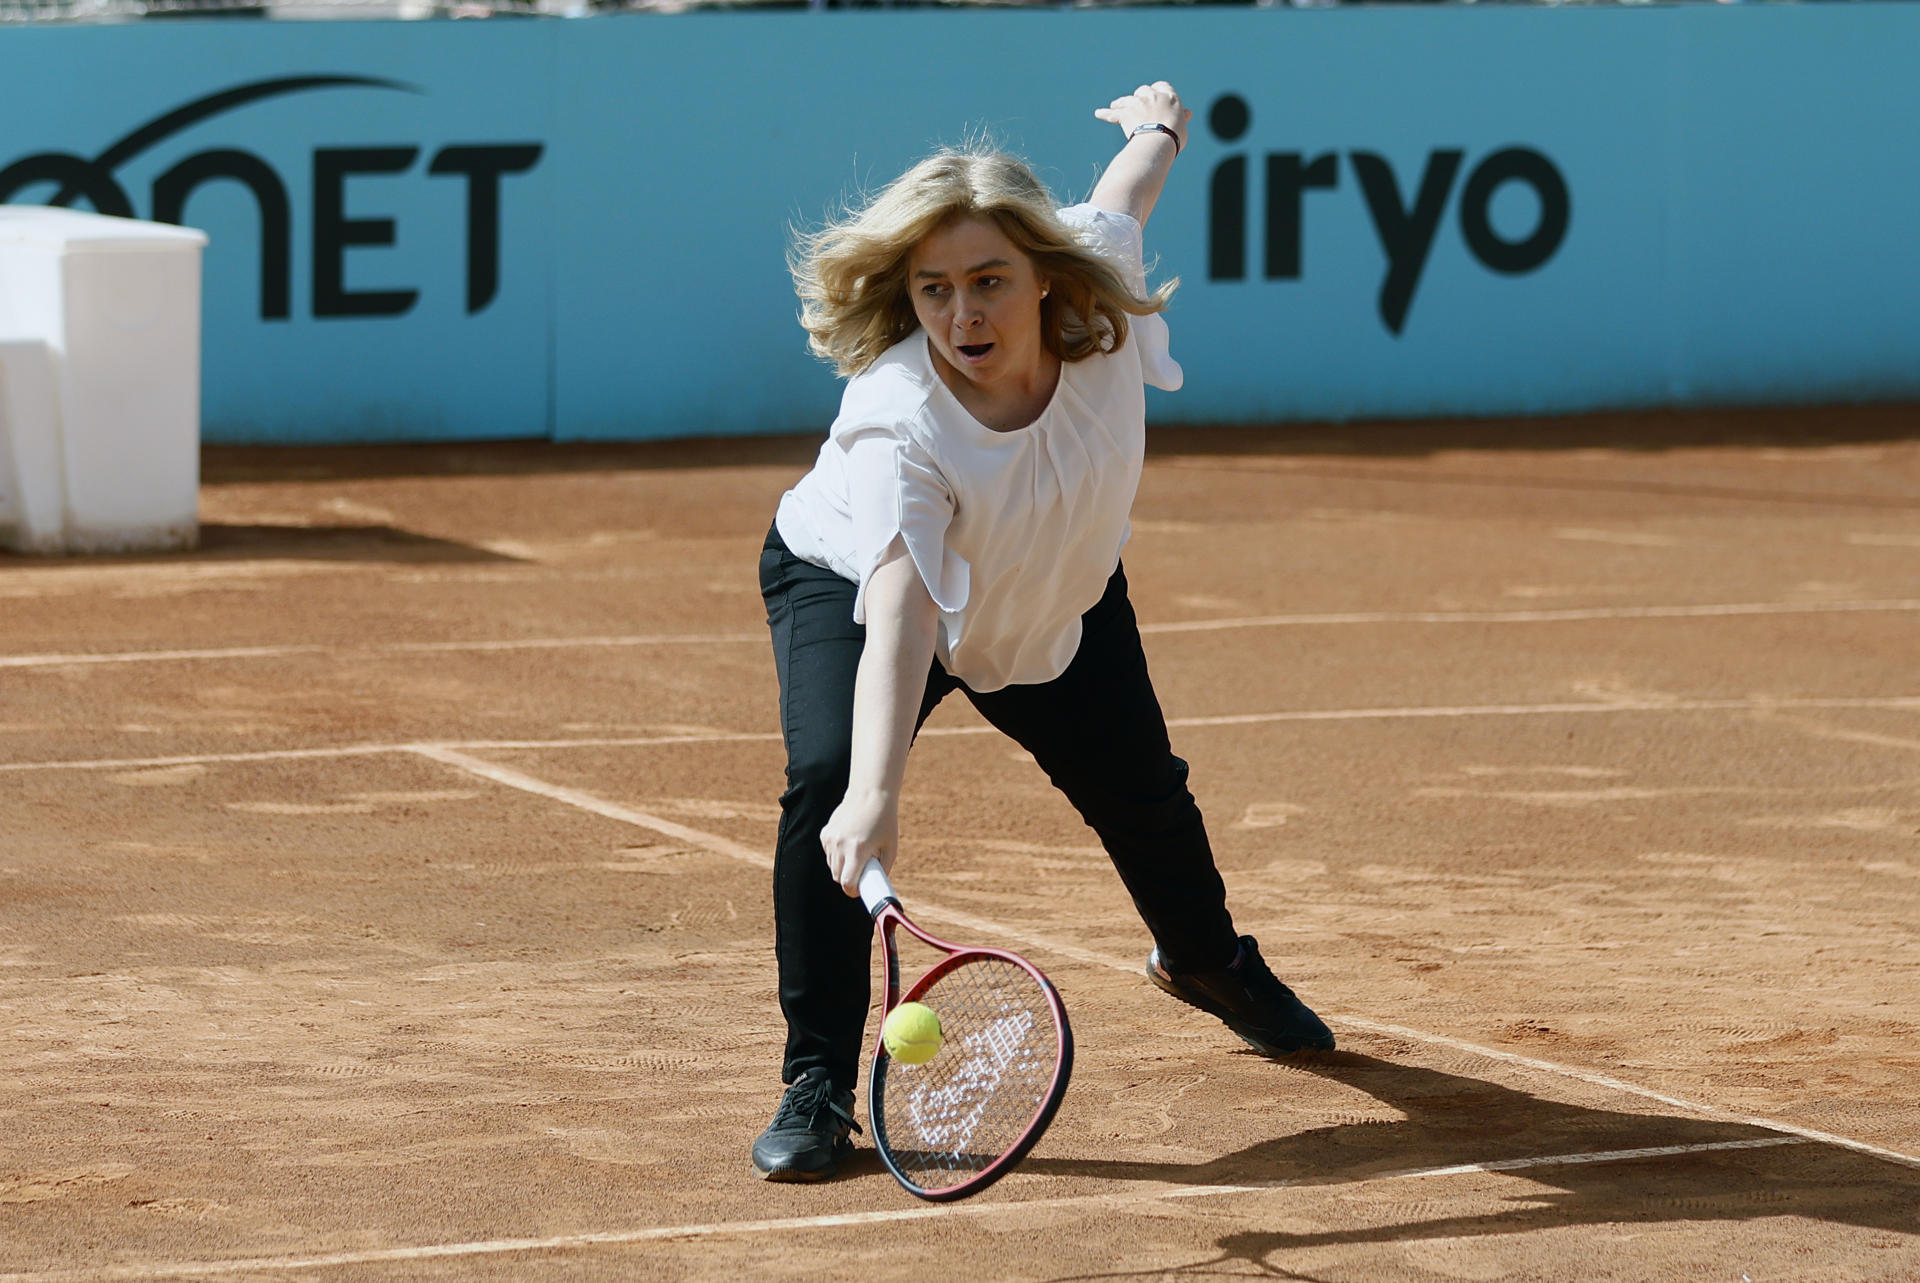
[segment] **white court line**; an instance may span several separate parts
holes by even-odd
[[[1920,710],[1920,696],[1779,698],[1761,697],[1734,699],[1626,699],[1604,702],[1581,702],[1517,705],[1425,706],[1334,710],[1300,710],[1264,713],[1186,717],[1167,720],[1169,728],[1206,727],[1293,722],[1388,720],[1459,717],[1551,716],[1573,714],[1656,712],[1768,712],[1802,709],[1855,709]]]
[[[1808,1141],[1839,1147],[1920,1170],[1920,1157],[1832,1133],[1760,1116],[1743,1115],[1722,1107],[1662,1093],[1617,1078],[1475,1044],[1445,1036],[1341,1013],[1336,1018],[1346,1024],[1373,1032],[1441,1046],[1543,1072],[1574,1078],[1584,1082],[1681,1108],[1707,1113],[1724,1120],[1779,1132]]]
[[[552,750],[597,747],[641,747],[663,745],[739,742],[778,742],[781,737],[777,732],[714,732],[676,735],[535,740],[498,740],[388,743],[295,749],[111,759],[86,759],[0,764],[0,774],[49,770],[132,770],[196,764],[241,763],[360,757],[419,752],[424,749],[473,750]]]
[[[310,645],[148,651],[142,652],[0,655],[0,668],[29,668],[61,666],[225,660],[230,659],[273,658],[326,653],[326,647]]]
[[[766,869],[773,868],[773,858],[757,850],[718,835],[696,830],[658,816],[603,799],[583,791],[551,783],[504,766],[489,763],[445,747],[423,745],[412,748],[412,752],[494,782],[544,797],[611,819],[646,828],[685,843]]]
[[[1604,1151],[1483,1162],[1392,1172],[1342,1181],[1281,1181],[1247,1185],[1193,1186],[1054,1198],[931,1205],[863,1212],[747,1221],[715,1222],[533,1238],[501,1239],[288,1256],[116,1266],[88,1269],[0,1274],[0,1283],[83,1283],[209,1276],[531,1252],[825,1230],[959,1217],[982,1218],[1009,1212],[1113,1208],[1174,1199],[1186,1200],[1322,1187],[1345,1187],[1406,1180],[1615,1162],[1809,1143],[1800,1138],[1782,1137]]]
[[[765,869],[773,868],[773,859],[761,851],[726,838],[663,819],[606,800],[580,790],[547,782],[525,773],[445,749],[422,746],[412,751],[491,781],[580,808],[607,817],[654,830],[692,846]],[[1012,937],[1012,933],[989,921],[968,914],[916,903],[915,913],[972,929]],[[1056,942],[1046,946],[1058,954],[1095,965],[1112,966],[1118,962],[1111,957]]]
[[[476,652],[584,648],[623,648],[668,645],[694,645],[760,643],[768,642],[765,632],[713,634],[544,638],[410,643],[397,643],[375,648],[376,653],[389,654]]]
[[[1684,619],[1920,611],[1920,598],[1821,602],[1774,602],[1652,606],[1620,606],[1527,610],[1364,612],[1307,613],[1150,623],[1139,626],[1142,634],[1168,634],[1259,628],[1415,624],[1438,625],[1483,624],[1521,624],[1649,619]],[[0,669],[249,659],[325,655],[346,659],[391,656],[594,648],[612,649],[674,645],[764,644],[764,632],[507,639],[411,643],[342,648],[302,645],[100,653],[61,653],[0,656]]]
[[[326,655],[344,659],[423,654],[591,648],[624,648],[673,645],[701,645],[764,642],[764,633],[728,633],[513,639],[445,642],[397,643],[363,647],[332,647],[309,644],[236,648],[186,649],[136,652],[35,654],[0,656],[0,669],[164,662],[185,662]]]
[[[139,770],[185,765],[331,759],[373,756],[405,751],[412,746],[388,744],[367,744],[316,748],[205,754],[187,754],[138,758],[67,760],[13,763],[0,763],[0,774],[57,770]]]
[[[1871,697],[1757,698],[1713,700],[1661,699],[1522,705],[1421,706],[1295,711],[1172,718],[1166,723],[1171,729],[1288,723],[1682,712],[1777,712],[1807,710],[1920,710],[1920,695]],[[541,751],[740,742],[779,742],[778,732],[733,732],[718,731],[652,736],[414,742],[245,752],[171,755],[142,758],[80,759],[0,764],[0,773],[58,770],[132,770],[194,764],[237,763],[347,757],[416,752],[429,748],[463,751]],[[998,734],[991,726],[926,727],[919,734],[928,738]]]
[[[1711,1151],[1753,1149],[1814,1143],[1811,1138],[1796,1136],[1780,1136],[1734,1141],[1651,1147],[1560,1155],[1537,1159],[1502,1160],[1405,1171],[1375,1178],[1381,1180],[1409,1179],[1486,1172],[1506,1172],[1544,1166],[1570,1166],[1674,1156]]]
[[[1920,1170],[1920,1157],[1831,1133],[1759,1116],[1742,1115],[1723,1107],[1670,1095],[1611,1076],[1483,1046],[1438,1034],[1334,1012],[1330,1018],[1354,1027],[1454,1050],[1636,1096],[1685,1110],[1839,1147]],[[771,867],[771,859],[761,852],[725,838],[667,821],[655,822],[636,811],[580,791],[444,750],[416,750],[447,764],[515,788],[644,827],[763,869]],[[1142,963],[1086,949],[914,898],[914,915],[946,921],[1058,955],[1136,975],[1141,971]]]
[[[1173,633],[1245,628],[1382,624],[1505,624],[1570,622],[1610,620],[1708,618],[1840,613],[1920,611],[1920,598],[1821,602],[1736,603],[1696,605],[1626,606],[1522,610],[1394,612],[1353,612],[1281,615],[1142,624],[1141,633]]]

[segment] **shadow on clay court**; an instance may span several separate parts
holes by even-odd
[[[315,525],[237,524],[201,522],[199,546],[191,551],[118,556],[88,556],[85,566],[163,564],[170,567],[200,561],[283,560],[437,564],[458,563],[521,563],[522,559],[466,543],[414,533],[387,525]],[[74,558],[8,556],[0,564],[22,566],[43,565],[74,566]]]
[[[1195,457],[1322,456],[1420,457],[1442,451],[1565,452],[1597,449],[1642,452],[1701,447],[1816,448],[1920,439],[1920,405],[1870,405],[1845,407],[1622,412],[1546,418],[1423,420],[1149,428],[1148,454]],[[202,479],[209,484],[455,476],[499,476],[734,467],[777,467],[803,471],[813,460],[829,424],[795,425],[793,435],[630,442],[555,442],[546,440],[339,447],[208,447],[202,451]]]
[[[693,468],[778,467],[793,469],[796,477],[811,464],[826,433],[824,422],[817,433],[771,437],[622,442],[555,442],[546,440],[313,447],[204,447],[201,453],[202,484],[315,483],[376,479],[523,476],[631,471],[666,472]]]
[[[1286,1252],[1316,1247],[1525,1232],[1606,1223],[1737,1221],[1792,1215],[1908,1234],[1920,1232],[1920,1173],[1858,1153],[1745,1124],[1654,1113],[1618,1112],[1548,1100],[1490,1082],[1356,1054],[1337,1052],[1299,1061],[1296,1068],[1349,1086],[1405,1113],[1404,1119],[1340,1124],[1281,1137],[1197,1164],[1030,1158],[1025,1170],[1050,1174],[1205,1186],[1279,1184],[1302,1189],[1369,1182],[1380,1194],[1381,1224],[1316,1233],[1242,1232],[1219,1239],[1220,1256],[1178,1267],[1156,1266],[1153,1277],[1186,1273],[1305,1278],[1279,1266]],[[1488,1194],[1485,1213],[1405,1220],[1394,1219],[1395,1206],[1432,1209],[1436,1182],[1459,1177],[1412,1174],[1456,1165],[1731,1142],[1782,1142],[1753,1147],[1582,1163],[1542,1163],[1509,1173],[1538,1187],[1522,1197]],[[1121,1272],[1064,1276],[1059,1280],[1129,1278]],[[1399,1199],[1386,1186],[1398,1176]]]

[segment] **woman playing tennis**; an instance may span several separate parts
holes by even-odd
[[[1169,83],[1155,82],[1094,112],[1126,137],[1086,203],[1060,210],[1022,161],[983,149],[943,151],[916,165],[846,219],[800,240],[793,270],[812,349],[848,379],[840,412],[812,470],[782,499],[759,564],[779,679],[787,777],[773,873],[779,993],[788,1027],[780,1108],[752,1148],[755,1167],[768,1180],[820,1180],[851,1151],[853,1092],[869,1003],[872,922],[856,888],[870,857],[889,867],[897,850],[899,798],[908,749],[922,720],[954,690],[1030,753],[1100,838],[1155,941],[1146,973],[1163,990],[1222,1019],[1242,1039],[1270,1056],[1334,1046],[1331,1032],[1266,966],[1252,937],[1236,934],[1205,830],[1151,684],[1120,558],[1144,455],[1144,385],[1181,386],[1162,315],[1174,286],[1147,287],[1141,234],[1177,156],[1191,115]]]

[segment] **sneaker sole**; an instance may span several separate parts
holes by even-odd
[[[765,1181],[777,1183],[812,1183],[825,1180],[833,1176],[836,1170],[833,1166],[812,1170],[797,1168],[777,1168],[762,1170],[756,1165],[753,1169],[759,1178]]]
[[[1220,1020],[1238,1037],[1250,1047],[1266,1056],[1273,1057],[1287,1056],[1307,1051],[1332,1051],[1335,1045],[1331,1034],[1325,1041],[1303,1042],[1288,1046],[1261,1041],[1246,1032],[1222,1009],[1196,1000],[1175,987],[1150,965],[1144,971],[1152,983],[1164,992],[1190,1006]]]
[[[838,1163],[847,1160],[854,1152],[854,1147],[850,1142],[842,1146],[836,1146],[834,1153],[824,1166],[817,1168],[805,1168],[792,1166],[762,1169],[756,1161],[752,1165],[755,1173],[761,1180],[777,1183],[813,1183],[829,1179],[836,1175]]]

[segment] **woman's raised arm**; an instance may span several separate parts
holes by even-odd
[[[1097,118],[1117,125],[1128,135],[1125,144],[1104,172],[1089,198],[1089,203],[1108,210],[1129,215],[1144,226],[1163,187],[1176,155],[1185,144],[1192,112],[1183,106],[1177,93],[1168,82],[1162,81],[1142,86],[1093,113]]]

